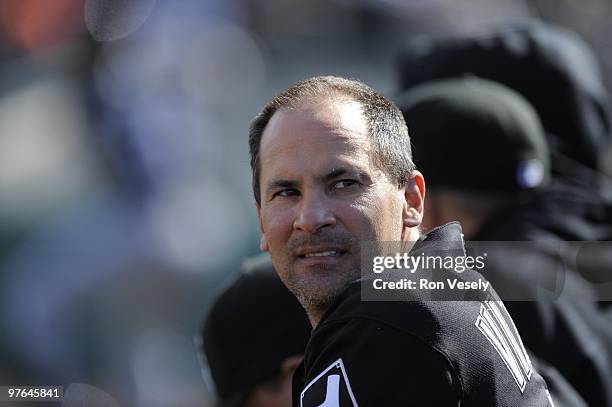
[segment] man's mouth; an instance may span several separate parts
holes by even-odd
[[[301,247],[295,253],[296,257],[303,259],[325,258],[329,258],[340,257],[348,251],[339,247]]]
[[[310,253],[300,256],[306,258],[317,257],[337,257],[341,255],[342,253],[338,251],[324,251],[320,252]]]

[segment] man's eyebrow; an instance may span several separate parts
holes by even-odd
[[[278,189],[291,188],[295,188],[298,186],[298,182],[294,180],[290,180],[281,179],[277,180],[274,180],[267,184],[266,189],[266,193],[268,193],[273,190]]]
[[[369,175],[365,172],[357,170],[353,170],[343,167],[333,168],[329,173],[317,177],[317,181],[327,182],[340,177],[344,176],[357,177],[361,182],[370,180]],[[280,189],[291,189],[298,188],[300,184],[299,181],[287,179],[279,179],[271,181],[266,185],[265,190],[266,195],[275,190]]]
[[[349,175],[350,176],[359,178],[361,181],[369,179],[369,176],[365,172],[357,170],[353,170],[342,167],[331,169],[333,170],[328,173],[319,178],[323,181],[330,181],[336,178]]]

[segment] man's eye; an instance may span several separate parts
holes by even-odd
[[[335,189],[345,189],[350,187],[356,184],[357,182],[353,180],[342,180],[335,183],[334,186]]]
[[[298,194],[298,192],[294,189],[287,189],[276,192],[274,195],[274,197],[283,197],[294,196]]]

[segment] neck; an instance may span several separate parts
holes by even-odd
[[[315,329],[319,324],[323,318],[323,316],[327,310],[327,308],[317,307],[307,307],[309,308],[304,308],[306,311],[306,315],[308,315],[308,321],[310,321],[310,325],[312,325],[312,329]]]
[[[316,329],[324,313],[324,311],[315,311],[317,312],[311,311],[307,311],[308,318],[313,329],[313,330]]]

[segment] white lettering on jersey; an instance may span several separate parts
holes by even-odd
[[[300,407],[357,407],[358,405],[354,396],[342,359],[338,359],[320,373],[304,387],[300,397]]]
[[[326,398],[323,403],[317,407],[339,407],[339,398],[340,376],[335,374],[328,376],[327,381]]]
[[[523,393],[533,371],[531,363],[516,328],[501,301],[486,301],[481,303],[480,312],[476,321],[475,325],[493,346],[502,359],[509,370],[520,390]]]

